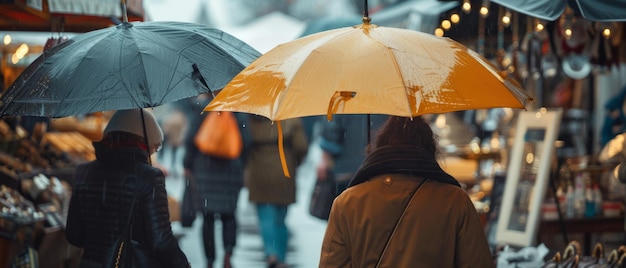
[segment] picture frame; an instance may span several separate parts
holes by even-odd
[[[538,227],[541,215],[541,210],[549,180],[551,165],[555,151],[555,144],[559,131],[560,122],[562,115],[562,109],[550,109],[543,108],[536,110],[521,111],[518,116],[513,145],[511,151],[502,200],[496,232],[496,242],[503,244],[522,247],[534,246],[537,237]]]

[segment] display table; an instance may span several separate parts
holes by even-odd
[[[609,217],[599,216],[591,218],[579,217],[581,218],[563,218],[566,232],[569,234],[578,233],[583,234],[584,240],[582,244],[583,248],[584,254],[589,255],[592,249],[592,241],[591,239],[593,234],[612,233],[624,233],[625,229],[625,225],[624,216],[620,215],[615,217]],[[540,221],[539,232],[539,239],[547,235],[560,235],[562,232],[560,223],[558,219],[548,220],[542,220]]]

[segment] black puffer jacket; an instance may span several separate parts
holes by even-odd
[[[132,220],[132,239],[153,250],[155,258],[165,267],[188,267],[188,260],[179,247],[177,241],[172,233],[169,218],[167,195],[165,188],[165,178],[161,171],[149,165],[147,153],[139,148],[129,148],[107,149],[98,143],[94,143],[97,160],[79,165],[76,171],[74,189],[67,220],[66,233],[68,241],[74,245],[84,249],[83,258],[89,260],[102,263],[104,253],[122,232],[127,221],[133,196],[137,195]]]

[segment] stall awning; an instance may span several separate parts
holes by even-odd
[[[492,2],[503,6],[526,15],[550,21],[557,20],[568,6],[576,13],[588,20],[605,22],[614,21],[626,21],[626,1],[622,0],[490,0]]]
[[[85,32],[110,26],[115,24],[115,20],[122,20],[122,10],[120,0],[100,0],[96,1],[92,0],[0,0],[0,31],[55,31],[78,32]],[[143,16],[144,12],[143,7],[142,0],[127,0],[127,12],[129,21],[143,21]]]

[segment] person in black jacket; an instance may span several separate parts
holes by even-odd
[[[171,230],[164,173],[150,164],[150,155],[158,150],[163,140],[162,132],[153,115],[145,109],[119,110],[112,117],[104,131],[102,141],[93,143],[96,154],[96,160],[79,165],[76,169],[72,196],[69,209],[66,228],[66,236],[70,243],[83,249],[80,267],[101,267],[105,261],[105,253],[123,232],[128,220],[132,199],[136,196],[131,223],[131,238],[150,251],[158,263],[165,267],[190,267],[187,258],[180,248]]]
[[[224,253],[223,258],[223,267],[227,268],[232,267],[231,259],[233,255],[237,240],[238,224],[236,216],[237,205],[240,192],[243,187],[243,175],[246,157],[252,142],[252,137],[248,127],[248,113],[232,113],[236,118],[242,140],[243,149],[239,157],[232,159],[221,158],[201,152],[196,145],[194,139],[203,121],[209,113],[200,114],[200,111],[211,101],[209,93],[190,100],[189,108],[193,111],[188,117],[190,125],[185,142],[185,155],[183,159],[183,165],[185,177],[195,182],[198,197],[199,209],[202,214],[202,241],[207,264],[207,267],[212,267],[217,258],[216,249],[215,224],[216,220],[222,221],[221,236]]]

